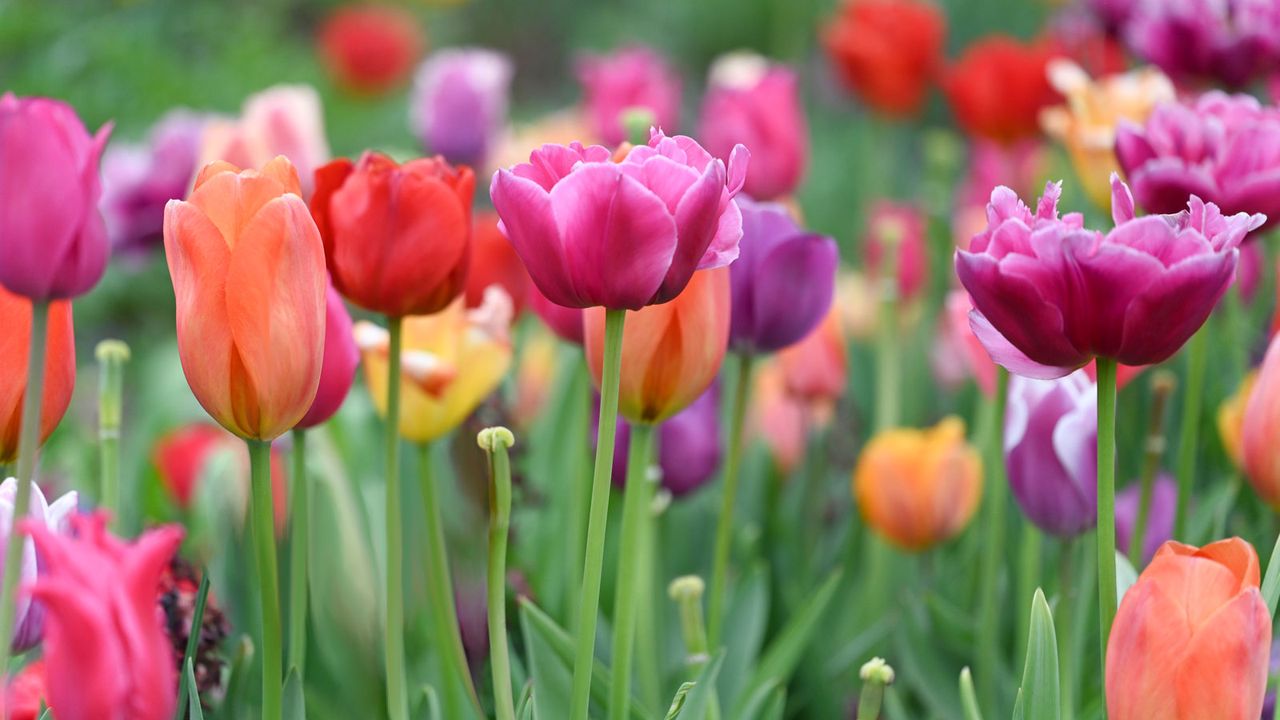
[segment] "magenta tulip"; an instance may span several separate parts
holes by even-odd
[[[296,428],[310,428],[325,422],[340,408],[352,384],[360,355],[355,342],[352,320],[340,295],[330,283],[327,291],[325,337],[319,384],[315,398]]]
[[[567,342],[582,345],[584,340],[583,310],[579,308],[571,308],[555,304],[546,298],[534,285],[530,285],[528,293],[528,302],[529,306],[544,324],[558,336]]]
[[[1167,74],[1179,81],[1216,80],[1230,87],[1242,87],[1251,80],[1280,67],[1280,9],[1273,0],[1150,0],[1143,2],[1134,2],[1124,25],[1124,35],[1135,54],[1158,66]]]
[[[986,231],[973,238],[970,251],[957,251],[955,263],[959,279],[969,292],[975,309],[970,317],[973,328],[994,360],[1015,373],[1038,378],[1061,377],[1101,356],[1130,366],[1160,363],[1175,353],[1202,324],[1235,278],[1241,240],[1265,221],[1264,215],[1222,215],[1217,206],[1193,196],[1185,213],[1135,217],[1133,199],[1126,185],[1112,175],[1112,212],[1116,227],[1107,234],[1086,229],[1079,213],[1058,217],[1059,184],[1049,183],[1034,213],[1008,188],[1001,186],[992,192]]]
[[[673,132],[678,126],[681,94],[681,78],[659,54],[647,47],[632,46],[607,55],[590,55],[579,59],[576,69],[578,78],[583,90],[585,110],[595,136],[607,145],[617,145],[628,138],[624,122],[625,111],[637,109],[650,111],[658,128]]]
[[[742,231],[741,213],[734,201],[746,175],[749,153],[739,145],[726,165],[686,136],[669,137],[654,129],[648,144],[631,148],[621,162],[612,162],[610,150],[601,146],[545,145],[531,154],[529,162],[495,173],[490,192],[504,231],[523,260],[535,285],[551,302],[568,307],[603,306],[610,309],[636,309],[673,300],[688,283],[695,270],[722,267],[736,259]]]
[[[104,272],[109,253],[105,224],[98,207],[100,195],[99,159],[110,132],[110,123],[91,137],[71,107],[59,101],[42,98],[19,98],[7,93],[0,98],[0,284],[12,292],[39,301],[80,296],[96,285]]]
[[[745,145],[753,155],[744,190],[753,199],[772,200],[791,194],[801,182],[808,160],[808,135],[805,114],[799,96],[799,83],[795,72],[786,66],[771,63],[761,56],[739,53],[722,57],[712,67],[708,90],[703,103],[699,136],[711,153],[727,161],[738,144]]]

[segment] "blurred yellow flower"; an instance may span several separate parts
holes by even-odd
[[[1245,375],[1235,393],[1222,403],[1218,410],[1217,421],[1220,438],[1229,459],[1239,468],[1243,468],[1243,431],[1246,408],[1258,377],[1258,370],[1253,370]]]
[[[516,372],[516,397],[512,411],[515,424],[520,428],[529,428],[542,412],[555,378],[557,358],[561,346],[555,335],[540,325],[536,325],[523,341]]]

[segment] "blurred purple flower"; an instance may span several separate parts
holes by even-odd
[[[66,493],[50,504],[41,489],[32,481],[28,519],[58,535],[70,534],[70,516],[77,511],[78,495],[75,491]],[[42,640],[45,610],[41,603],[33,601],[29,593],[20,592],[16,601],[12,647],[18,653],[34,647]],[[0,552],[4,551],[13,529],[13,513],[18,480],[9,478],[0,483]],[[46,562],[30,538],[25,538],[18,578],[22,587],[28,587],[35,582],[45,568]],[[0,561],[0,571],[4,567]]]
[[[1140,0],[1086,0],[1085,4],[1091,12],[1109,33],[1118,34],[1134,11]]]
[[[656,126],[667,133],[676,131],[679,121],[681,90],[681,78],[660,54],[645,46],[631,46],[606,55],[587,55],[577,62],[576,73],[583,90],[583,101],[590,124],[598,139],[611,147],[627,139],[622,117],[625,111],[636,108],[649,110],[654,116]]]
[[[428,150],[442,155],[452,163],[482,165],[507,125],[510,85],[514,70],[510,59],[500,52],[483,48],[454,48],[435,52],[417,69],[410,104],[410,125]]]
[[[1172,476],[1162,472],[1155,478],[1143,544],[1143,560],[1148,562],[1161,545],[1172,538],[1177,496],[1177,485]],[[1141,496],[1141,483],[1134,483],[1116,495],[1115,506],[1117,546],[1120,552],[1127,554],[1137,521]]]
[[[681,497],[693,492],[707,483],[719,467],[722,453],[719,414],[719,386],[714,383],[701,396],[685,409],[660,424],[656,431],[657,463],[661,471],[661,485],[675,497]],[[620,417],[618,422],[612,476],[615,487],[625,487],[630,424]],[[596,413],[598,419],[598,397]]]
[[[1230,87],[1242,87],[1254,78],[1280,67],[1280,5],[1273,0],[1137,0],[1125,23],[1124,36],[1134,53],[1156,65],[1176,80],[1217,80]]]

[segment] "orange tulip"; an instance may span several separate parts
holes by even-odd
[[[200,403],[215,420],[235,434],[248,439],[271,440],[292,428],[306,413],[317,393],[324,347],[326,278],[324,251],[318,231],[301,197],[298,176],[288,160],[279,156],[258,170],[242,170],[222,161],[202,168],[187,201],[170,201],[166,207],[164,236],[167,260],[175,292],[179,354],[189,384]]]
[[[718,373],[728,343],[730,294],[728,267],[695,272],[689,284],[674,300],[627,313],[623,340],[618,412],[632,422],[656,423],[670,417],[686,407],[703,393]],[[599,388],[603,362],[605,309],[598,306],[585,310],[584,317],[586,359],[595,384]]]
[[[1257,381],[1258,373],[1255,369],[1245,375],[1235,393],[1221,404],[1218,411],[1217,421],[1220,438],[1228,458],[1239,468],[1244,469],[1244,456],[1243,439],[1246,409]]]
[[[967,525],[977,508],[982,490],[981,460],[977,451],[964,440],[965,425],[959,418],[947,417],[933,428],[924,430],[900,428],[883,431],[872,438],[862,452],[854,472],[854,495],[862,516],[871,527],[890,542],[906,550],[920,551],[955,536]]]
[[[847,369],[847,353],[840,309],[835,304],[819,326],[801,341],[781,351],[778,355],[786,389],[791,394],[806,401],[832,407],[845,390]]]
[[[1106,655],[1106,692],[1108,716],[1113,720],[1200,720],[1256,720],[1261,713],[1268,675],[1272,619],[1259,590],[1259,560],[1252,546],[1237,537],[1196,548],[1171,541],[1162,545],[1137,581],[1125,594],[1113,624]]]
[[[11,293],[0,287],[0,346],[0,464],[7,464],[16,460],[23,400],[26,390],[27,369],[30,343],[32,300]],[[60,421],[68,408],[74,386],[76,373],[71,303],[59,300],[50,305],[45,361],[45,370],[39,442],[43,443]]]
[[[1277,439],[1280,435],[1280,336],[1276,336],[1269,347],[1246,405],[1242,434],[1242,456],[1244,469],[1251,484],[1262,499],[1274,508],[1280,509],[1280,453],[1277,449]]]

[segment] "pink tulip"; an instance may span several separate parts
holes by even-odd
[[[880,200],[873,205],[868,222],[865,240],[866,264],[874,279],[880,269],[886,244],[894,246],[898,293],[904,302],[916,298],[925,288],[928,278],[929,263],[926,230],[926,219],[919,209],[911,205]]]
[[[109,253],[105,224],[98,207],[101,190],[98,167],[99,159],[110,132],[110,123],[91,137],[71,107],[61,102],[43,98],[17,98],[12,93],[0,96],[0,284],[13,293],[37,300],[75,297],[84,294],[98,282],[104,272]]]
[[[315,398],[310,407],[296,427],[309,428],[325,422],[340,408],[352,384],[359,359],[359,351],[355,343],[352,320],[341,297],[330,283],[327,291],[325,339],[319,383]]]
[[[799,95],[799,81],[794,71],[783,65],[771,63],[761,56],[737,52],[719,59],[712,67],[707,94],[703,103],[700,136],[710,152],[727,161],[739,142],[750,151],[753,158],[743,190],[755,200],[770,200],[791,194],[801,182],[808,160],[808,135],[805,114]]]
[[[174,652],[163,624],[163,612],[155,600],[163,573],[181,542],[183,533],[179,526],[163,526],[145,533],[131,544],[108,533],[104,514],[71,517],[74,536],[60,536],[40,523],[24,520],[19,528],[30,534],[48,570],[29,589],[32,597],[46,607],[44,653],[48,681],[48,700],[60,720],[165,720],[173,716],[177,684]]]
[[[669,302],[683,290],[696,270],[726,266],[737,257],[742,230],[741,214],[733,199],[743,185],[750,153],[738,145],[726,165],[686,136],[669,137],[654,129],[648,144],[631,148],[620,162],[613,162],[607,147],[545,145],[531,154],[529,162],[495,173],[490,192],[504,231],[525,263],[533,282],[549,301],[564,306],[636,310],[647,305]]]
[[[535,285],[530,285],[528,291],[528,301],[531,308],[549,329],[565,341],[576,344],[581,345],[584,337],[583,312],[582,308],[571,308],[558,305],[547,299],[538,289]]]
[[[239,167],[260,167],[281,154],[297,169],[304,197],[309,197],[314,186],[314,173],[329,160],[329,147],[324,131],[320,95],[308,85],[277,85],[252,95],[245,100],[240,118],[230,120],[215,120],[208,123],[203,137],[200,167],[217,160],[223,160]]]
[[[947,294],[944,310],[939,320],[939,330],[931,359],[935,376],[946,386],[956,386],[971,376],[983,393],[990,395],[994,393],[996,384],[996,366],[970,326],[968,317],[973,308],[968,295],[964,290],[952,290]]]
[[[657,52],[642,46],[632,46],[608,55],[585,56],[577,64],[577,76],[583,88],[585,110],[597,138],[608,145],[617,145],[627,138],[623,120],[624,113],[632,108],[651,111],[658,127],[668,131],[676,131],[679,120],[681,78]]]

